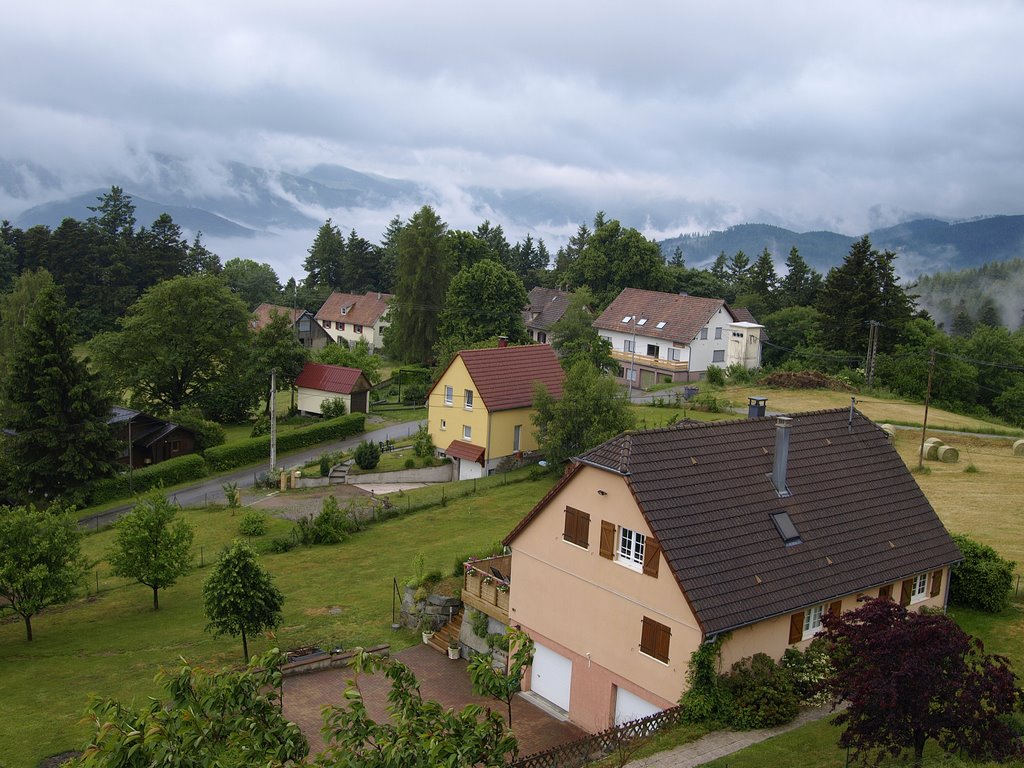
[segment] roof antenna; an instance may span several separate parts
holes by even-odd
[[[854,414],[854,411],[856,400],[855,396],[851,396],[851,402],[849,415],[848,426],[848,431],[852,434],[852,426]]]

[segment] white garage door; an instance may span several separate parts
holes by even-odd
[[[615,719],[615,725],[619,725],[660,712],[661,708],[655,706],[624,689],[616,686]]]
[[[543,698],[564,710],[569,711],[572,664],[570,660],[539,644],[536,643],[531,675],[531,690]]]

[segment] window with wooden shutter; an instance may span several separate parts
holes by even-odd
[[[612,523],[602,520],[601,525],[600,554],[603,558],[614,559],[616,526]]]
[[[659,542],[652,536],[647,536],[645,546],[643,568],[643,574],[657,578],[658,574],[661,548]]]
[[[641,652],[668,664],[671,632],[669,627],[647,617],[643,618],[640,648]]]
[[[902,582],[901,589],[900,604],[906,606],[910,604],[912,592],[914,587],[914,579],[907,579]]]
[[[565,523],[563,536],[564,540],[571,543],[584,548],[588,548],[589,544],[589,529],[590,519],[589,514],[577,509],[567,506],[565,512]]]
[[[789,635],[789,644],[793,644],[801,641],[803,634],[805,619],[803,611],[791,615]]]
[[[829,615],[838,616],[842,613],[842,602],[840,599],[829,604],[827,611]]]
[[[879,588],[879,593],[878,597],[882,599],[891,599],[893,586],[892,584],[886,584]]]
[[[931,583],[930,596],[933,597],[939,596],[941,592],[942,584],[943,571],[940,569],[933,572],[931,576]]]

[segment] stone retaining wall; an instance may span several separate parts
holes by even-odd
[[[353,474],[349,473],[346,477],[346,484],[382,484],[405,483],[439,483],[452,482],[454,475],[454,464],[445,464],[440,466],[398,470],[390,472],[377,472]]]
[[[451,617],[458,613],[463,603],[457,598],[431,594],[424,600],[415,600],[415,590],[406,586],[403,590],[401,609],[401,625],[411,629],[417,629],[423,617],[428,617],[435,630],[447,623]]]

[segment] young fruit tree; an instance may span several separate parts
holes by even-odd
[[[176,518],[176,509],[166,498],[161,489],[155,489],[140,499],[131,512],[119,519],[115,527],[115,540],[108,556],[114,575],[131,579],[152,589],[154,610],[159,609],[158,594],[160,589],[172,586],[191,569],[191,547],[193,539],[193,530],[186,521]]]
[[[28,642],[33,639],[31,618],[45,608],[71,600],[85,568],[80,553],[81,534],[76,522],[63,508],[55,507],[44,511],[30,506],[0,508],[0,597],[6,598],[13,611],[23,618]]]
[[[253,634],[277,627],[280,623],[284,597],[274,584],[271,576],[258,562],[256,552],[244,542],[236,541],[232,546],[223,552],[203,586],[204,607],[209,622],[206,628],[218,636],[224,634],[242,637],[244,658],[248,661],[249,657],[247,638]]]
[[[849,707],[833,719],[834,724],[847,726],[839,740],[841,746],[853,748],[855,758],[866,761],[886,753],[894,756],[912,748],[916,765],[921,765],[926,742],[933,738],[946,753],[962,750],[973,759],[1003,759],[1021,754],[1021,744],[1005,718],[1020,705],[1022,694],[1007,658],[984,653],[981,641],[966,634],[950,617],[938,613],[910,611],[888,599],[876,599],[851,612],[823,617],[823,637],[829,645],[834,674],[825,682],[837,702],[846,701]]]
[[[520,691],[522,679],[525,670],[532,662],[535,650],[534,641],[521,629],[511,628],[506,635],[508,649],[514,648],[506,670],[495,669],[492,654],[476,654],[467,667],[475,694],[493,697],[506,704],[508,717],[508,726],[512,728],[512,701],[516,693]]]

